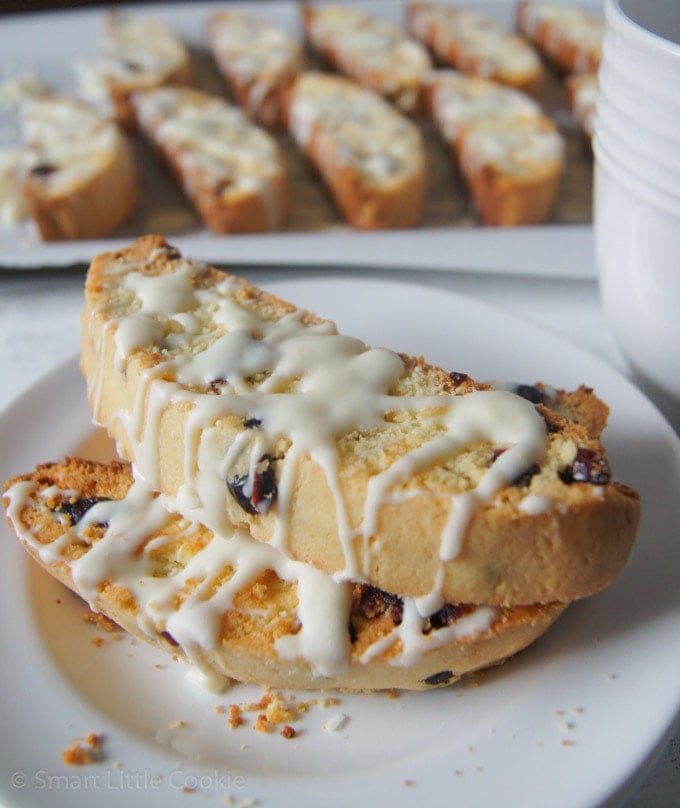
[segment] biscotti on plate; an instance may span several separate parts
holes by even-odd
[[[411,33],[431,50],[440,63],[470,74],[490,79],[534,95],[538,93],[543,79],[543,66],[536,52],[524,37],[519,36],[491,17],[479,11],[439,2],[408,2],[407,7],[407,25]]]
[[[103,52],[102,57],[76,60],[75,67],[80,94],[86,100],[96,105],[126,128],[134,128],[135,118],[129,99],[132,93],[168,85],[179,86],[189,83],[191,76],[191,64],[189,51],[182,41],[167,27],[158,21],[116,11],[106,14],[104,31]]]
[[[544,115],[535,100],[521,92],[489,80],[450,70],[437,70],[430,73],[424,83],[423,106],[430,114],[436,129],[450,148],[482,221],[487,225],[504,226],[532,225],[543,222],[551,213],[557,193],[564,160],[564,140],[554,123]]]
[[[420,614],[416,602],[352,581],[338,582],[307,564],[291,560],[238,528],[217,536],[194,520],[167,510],[161,498],[135,483],[129,466],[115,461],[107,465],[68,458],[64,462],[40,465],[31,473],[13,478],[4,485],[4,500],[8,522],[27,550],[45,569],[86,600],[94,611],[102,613],[136,636],[194,664],[214,686],[226,678],[273,687],[368,690],[399,688],[420,690],[448,684],[467,673],[505,660],[541,635],[564,610],[564,603],[508,608],[445,604],[431,614]]]
[[[287,111],[288,127],[295,141],[318,171],[347,222],[357,229],[405,228],[417,226],[423,218],[426,171],[423,139],[418,128],[380,96],[349,79],[320,72],[309,71],[301,74],[291,87]]]
[[[421,76],[432,66],[428,52],[422,44],[408,36],[403,29],[387,20],[366,13],[349,5],[325,4],[310,5],[302,7],[302,20],[305,37],[310,47],[340,72],[384,96],[407,114],[416,113]]]
[[[108,430],[146,488],[167,495],[177,507],[220,534],[237,525],[289,557],[312,565],[339,581],[354,581],[417,600],[422,613],[432,613],[447,603],[509,606],[570,601],[592,593],[611,583],[625,563],[634,539],[639,513],[638,496],[613,480],[599,434],[606,408],[591,391],[538,392],[535,401],[470,379],[338,333],[333,325],[235,277],[185,259],[161,238],[149,235],[124,250],[97,255],[87,275],[81,360],[94,420]]]
[[[207,25],[208,42],[218,68],[228,84],[237,102],[253,120],[267,127],[279,128],[285,125],[285,101],[287,88],[303,68],[302,48],[299,42],[281,28],[273,25],[263,18],[240,11],[223,9],[210,14]]]
[[[603,15],[575,4],[567,4],[546,0],[518,0],[517,11],[517,24],[520,31],[539,48],[548,60],[565,73],[589,73],[596,72],[601,58],[601,44],[604,31],[604,19]]]
[[[163,156],[175,174],[186,195],[198,211],[207,227],[218,234],[266,232],[279,229],[284,219],[287,206],[287,196],[285,172],[277,143],[268,133],[250,121],[243,111],[217,96],[190,88],[166,87],[134,94],[131,98],[139,128]]]
[[[27,100],[22,109],[23,148],[21,172],[21,188],[28,210],[43,240],[99,238],[109,235],[132,214],[138,197],[137,174],[128,142],[118,126],[84,103],[65,97],[48,96]]]

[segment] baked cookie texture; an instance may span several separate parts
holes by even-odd
[[[133,635],[195,665],[213,684],[223,677],[272,687],[365,690],[400,688],[420,690],[449,684],[469,672],[501,662],[540,636],[563,613],[564,603],[505,608],[445,604],[433,614],[422,616],[413,601],[361,584],[335,581],[308,565],[291,560],[238,529],[217,536],[198,523],[166,509],[161,498],[135,484],[129,465],[115,461],[107,465],[67,457],[63,462],[40,465],[31,473],[6,481],[3,498],[9,523],[30,555],[54,576]]]
[[[138,127],[170,166],[185,194],[195,207],[208,228],[217,234],[270,232],[278,230],[284,222],[288,204],[288,193],[285,172],[278,144],[266,131],[252,122],[241,109],[212,94],[186,87],[163,87],[132,95],[130,102],[133,107]]]
[[[86,104],[66,97],[45,96],[28,100],[22,108],[23,151],[21,162],[21,190],[28,210],[43,240],[47,241],[71,239],[101,238],[109,235],[130,216],[136,205],[139,193],[137,172],[128,141],[117,125]]]
[[[409,2],[406,7],[407,23],[408,30],[428,47],[440,64],[458,69],[467,74],[475,75],[509,86],[535,96],[540,89],[544,76],[543,65],[535,50],[524,37],[518,35],[493,18],[482,12],[441,2]]]
[[[314,71],[301,73],[289,89],[286,110],[286,118],[289,131],[298,146],[317,170],[346,221],[356,229],[366,230],[416,227],[424,215],[426,178],[424,142],[418,128],[388,102],[371,90],[343,77]]]
[[[160,237],[148,236],[121,250],[96,256],[87,275],[81,362],[95,421],[108,430],[146,488],[167,495],[181,511],[220,534],[237,526],[291,558],[309,564],[340,581],[359,582],[418,601],[420,610],[430,614],[447,603],[509,606],[570,601],[592,594],[612,582],[627,561],[639,519],[639,495],[613,480],[600,436],[608,410],[587,387],[567,393],[536,385],[527,398],[427,364],[424,360],[370,347],[353,338],[338,334],[333,324],[225,273],[185,259]]]

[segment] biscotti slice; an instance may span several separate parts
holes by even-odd
[[[604,16],[592,10],[575,5],[538,0],[518,0],[517,11],[517,24],[520,31],[539,48],[548,60],[565,73],[589,73],[596,72],[601,58],[601,44],[604,31]]]
[[[564,141],[553,122],[545,116],[484,120],[465,130],[460,143],[460,167],[482,221],[487,225],[500,226],[536,225],[544,222],[551,214],[557,193],[564,160]]]
[[[131,99],[140,129],[165,159],[208,228],[219,234],[265,232],[279,230],[286,214],[287,198],[285,173],[278,145],[268,133],[250,121],[243,111],[219,97],[190,88],[168,88],[133,94]]]
[[[410,114],[417,112],[418,93],[422,74],[432,66],[428,52],[422,44],[408,36],[402,29],[388,21],[366,13],[348,5],[329,4],[325,5],[305,5],[302,10],[303,29],[308,44],[338,71],[384,96],[405,113]]]
[[[28,210],[44,240],[99,238],[109,235],[132,214],[138,197],[137,174],[129,145],[124,135],[115,124],[84,103],[65,97],[50,96],[28,100],[22,108],[23,150],[21,172],[21,188]]]
[[[425,157],[423,140],[418,128],[380,96],[348,79],[324,73],[310,71],[302,74],[291,87],[287,113],[289,130],[298,145],[318,171],[347,222],[355,228],[366,230],[415,227],[423,220],[425,193]]]
[[[301,44],[285,31],[262,18],[235,10],[220,10],[209,15],[207,26],[207,35],[210,48],[219,69],[229,86],[237,102],[253,120],[267,127],[277,128],[285,126],[285,101],[287,89],[302,69],[303,64]]]
[[[429,112],[437,130],[451,149],[483,224],[495,226],[514,226],[538,224],[547,219],[553,208],[563,167],[565,146],[563,138],[552,121],[543,114],[535,101],[524,93],[482,78],[465,75],[459,71],[442,70],[431,72],[425,82],[423,105]]]
[[[288,556],[309,563],[340,580],[350,580],[418,599],[423,612],[432,612],[446,603],[515,605],[571,601],[608,585],[625,564],[635,535],[640,503],[635,493],[613,481],[598,433],[606,409],[590,391],[539,396],[536,403],[507,390],[486,389],[469,378],[337,333],[334,325],[227,274],[185,259],[159,237],[148,236],[124,250],[97,255],[87,275],[81,360],[94,419],[113,435],[123,457],[134,462],[140,482],[174,500],[177,509],[220,533],[237,524]]]
[[[488,15],[474,10],[444,3],[412,2],[407,4],[407,22],[410,32],[431,50],[439,62],[466,73],[483,77],[534,95],[540,90],[543,77],[543,66],[536,52],[524,37],[519,36]]]
[[[79,59],[74,64],[80,95],[86,100],[96,105],[126,128],[134,128],[135,118],[129,97],[135,92],[165,86],[179,86],[188,84],[191,78],[191,64],[189,51],[183,42],[167,27],[158,21],[116,11],[112,11],[105,16],[103,55],[95,59]]]
[[[222,677],[274,687],[370,690],[398,688],[421,690],[450,683],[465,674],[503,661],[541,635],[565,609],[561,604],[507,608],[446,604],[434,613],[421,615],[415,601],[351,582],[338,583],[309,565],[287,559],[274,549],[237,530],[217,536],[198,523],[166,510],[161,499],[134,484],[129,466],[117,462],[105,465],[69,458],[62,463],[48,464],[6,482],[3,498],[8,522],[30,555],[91,605],[134,635],[192,663],[212,682]]]

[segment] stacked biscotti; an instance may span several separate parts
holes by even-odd
[[[338,333],[334,325],[239,279],[183,257],[160,237],[148,236],[122,250],[97,256],[88,273],[81,362],[94,419],[109,431],[125,461],[103,465],[75,459],[46,465],[6,482],[4,498],[9,523],[34,559],[92,605],[138,636],[189,660],[206,674],[293,688],[420,689],[447,684],[474,670],[501,662],[542,635],[569,603],[610,585],[627,561],[637,527],[640,501],[634,491],[613,481],[600,435],[608,410],[586,387],[569,393],[538,385],[509,392]]]

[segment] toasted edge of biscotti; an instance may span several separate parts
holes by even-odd
[[[446,685],[475,670],[502,662],[538,638],[566,608],[562,603],[491,610],[447,604],[432,615],[422,618],[400,597],[363,585],[325,583],[331,590],[316,586],[312,594],[295,574],[305,575],[304,565],[282,562],[282,571],[268,564],[277,554],[248,537],[215,537],[210,531],[175,514],[158,515],[161,505],[154,495],[138,497],[129,465],[115,461],[104,464],[68,457],[62,462],[39,465],[33,472],[7,480],[3,489],[7,521],[30,555],[51,574],[86,600],[95,611],[103,614],[134,635],[196,665],[205,674],[274,687],[373,690],[400,688],[420,690]],[[312,612],[324,614],[327,623],[316,624]],[[91,563],[88,555],[99,545],[99,558]],[[231,552],[221,549],[231,542],[240,544]],[[318,602],[328,593],[332,602]],[[139,531],[136,524],[150,523]],[[213,552],[212,543],[223,546]],[[209,555],[211,564],[200,560]]]

